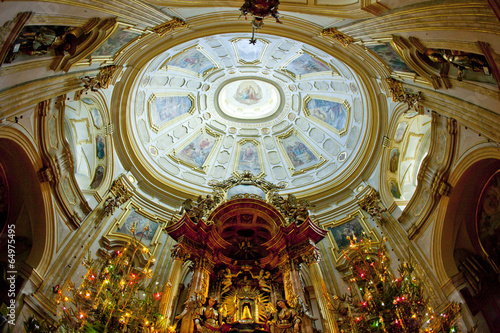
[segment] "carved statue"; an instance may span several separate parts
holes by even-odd
[[[299,333],[302,320],[297,311],[289,306],[284,300],[278,300],[277,303],[278,311],[274,314],[274,318],[268,322],[269,327],[271,333]]]
[[[314,320],[318,320],[318,318],[314,317],[310,312],[307,305],[301,297],[297,295],[294,295],[291,300],[291,304],[293,307],[298,313],[300,317],[304,317],[305,316],[311,320],[316,321]]]
[[[259,288],[264,291],[269,292],[271,292],[271,287],[269,283],[269,281],[271,277],[271,273],[268,271],[260,270],[260,271],[259,275],[252,275],[254,274],[250,272],[252,276],[253,279],[257,279],[258,280]]]
[[[457,80],[462,81],[462,74],[465,69],[470,70],[477,72],[482,72],[486,75],[490,75],[490,68],[485,57],[482,55],[472,53],[453,50],[427,49],[426,52],[426,56],[433,62],[438,63],[442,63],[447,62],[458,68],[459,72],[458,73]]]
[[[224,273],[224,276],[222,282],[223,288],[221,294],[223,294],[227,292],[231,289],[232,283],[232,278],[237,276],[242,273],[241,271],[235,274],[233,274],[229,268],[226,268],[226,273]]]
[[[194,319],[196,330],[197,333],[212,333],[221,332],[222,323],[221,316],[219,312],[216,307],[217,300],[213,297],[210,297],[206,305],[198,308],[195,312]]]
[[[191,297],[190,297],[185,301],[183,310],[180,314],[175,317],[175,320],[178,320],[182,318],[191,311],[201,307],[205,304],[206,299],[202,291],[195,291]]]

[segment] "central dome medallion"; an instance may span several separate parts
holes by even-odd
[[[262,121],[266,121],[272,118],[282,110],[283,98],[283,93],[281,87],[275,83],[259,77],[239,77],[225,82],[221,85],[215,95],[216,108],[220,115],[231,120],[243,121],[247,120],[254,121],[258,120]]]

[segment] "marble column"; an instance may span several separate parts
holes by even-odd
[[[295,260],[288,260],[282,267],[285,295],[287,302],[291,305],[294,297],[300,297],[305,303],[305,299],[304,287],[300,278],[300,264]],[[301,327],[301,333],[313,333],[312,323],[310,319],[304,316]]]
[[[182,267],[184,263],[190,257],[189,253],[178,244],[174,248],[172,252],[173,263],[171,269],[170,269],[168,278],[164,288],[161,302],[160,307],[160,313],[166,320],[167,325],[171,325],[173,321],[173,313],[172,308],[174,301],[174,299],[177,295],[180,282]]]
[[[313,287],[318,301],[323,321],[323,333],[338,333],[339,331],[337,324],[336,319],[333,313],[329,308],[328,303],[329,298],[325,282],[319,264],[320,259],[321,261],[321,254],[318,249],[311,249],[308,253],[302,256],[303,261],[308,265],[310,270]]]

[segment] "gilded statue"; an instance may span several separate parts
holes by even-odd
[[[458,73],[457,80],[462,81],[463,70],[469,70],[477,72],[482,72],[486,75],[490,75],[490,68],[488,63],[486,59],[483,55],[460,51],[453,50],[431,49],[426,49],[426,55],[432,62],[439,63],[443,63],[447,62],[458,68],[459,72]]]
[[[259,275],[254,275],[251,271],[252,278],[258,280],[259,289],[264,291],[267,292],[271,292],[271,287],[269,283],[269,281],[271,277],[271,273],[268,271],[260,270],[260,271]]]
[[[237,276],[242,273],[241,271],[235,274],[233,274],[229,268],[226,268],[226,272],[224,274],[222,282],[223,288],[221,294],[223,294],[227,292],[231,289],[232,283],[232,278]]]
[[[285,300],[278,300],[276,304],[277,304],[278,309],[274,314],[274,318],[267,322],[271,333],[298,333],[300,330],[302,320],[298,312],[294,309],[289,306]]]
[[[222,325],[222,321],[221,316],[216,306],[217,301],[215,297],[210,297],[205,305],[196,309],[194,317],[194,321],[197,333],[214,333],[221,332]]]

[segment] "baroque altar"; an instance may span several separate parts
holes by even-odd
[[[205,197],[200,196],[197,200],[187,199],[179,212],[180,219],[171,222],[166,228],[167,233],[177,242],[172,254],[174,261],[163,295],[161,308],[171,332],[191,333],[196,332],[264,332],[279,333],[316,332],[314,322],[321,316],[323,332],[334,332],[332,315],[328,309],[324,282],[319,267],[320,253],[315,245],[325,237],[326,231],[317,225],[308,215],[309,203],[305,200],[298,200],[291,194],[285,199],[277,193],[285,187],[281,184],[275,185],[255,177],[247,172],[222,182],[213,182],[214,193]],[[307,304],[307,297],[299,273],[301,265],[308,265],[321,315],[313,316]],[[185,299],[178,299],[181,268],[186,260],[191,262],[192,276]],[[182,310],[176,313],[174,308],[177,302],[183,303]]]

